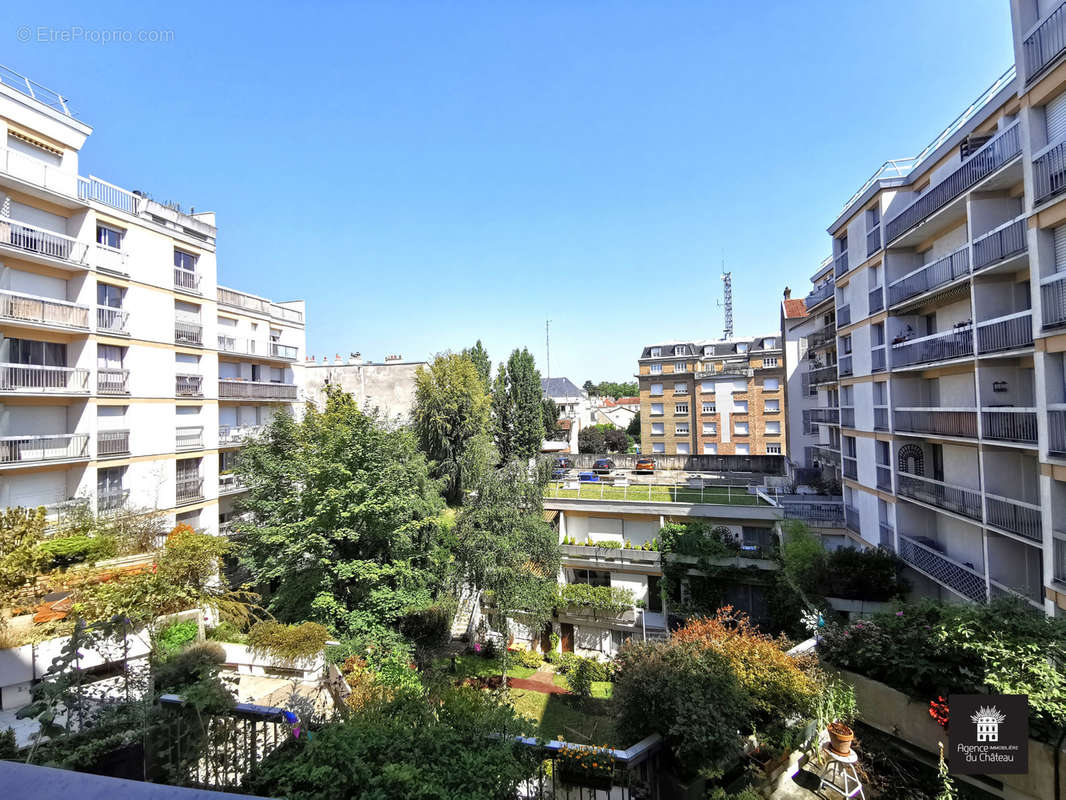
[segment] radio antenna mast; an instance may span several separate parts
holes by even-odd
[[[722,264],[723,298],[719,304],[724,310],[724,338],[728,340],[732,339],[734,331],[733,320],[733,305],[731,273],[724,270],[724,258]]]
[[[545,327],[546,333],[546,379],[550,381],[550,319],[546,319]]]

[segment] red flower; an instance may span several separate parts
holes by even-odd
[[[948,726],[950,717],[948,704],[946,699],[942,696],[938,696],[935,700],[930,700],[929,705],[929,714],[940,726],[946,730]]]

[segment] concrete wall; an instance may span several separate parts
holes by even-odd
[[[414,405],[415,387],[415,373],[419,367],[426,366],[426,362],[352,363],[321,363],[307,362],[305,366],[308,399],[321,406],[325,402],[325,384],[337,385],[345,391],[351,393],[360,407],[378,408],[387,418],[404,422],[409,420]]]

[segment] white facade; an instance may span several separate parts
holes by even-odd
[[[92,129],[70,116],[58,96],[33,84],[34,97],[24,92],[11,72],[0,86],[0,483],[0,505],[46,506],[58,512],[67,501],[90,502],[99,513],[124,505],[164,509],[172,519],[214,532],[219,523],[220,455],[228,449],[234,423],[263,424],[278,406],[293,406],[298,397],[304,346],[303,302],[279,304],[216,286],[215,221],[212,213],[186,213],[92,177],[79,177],[78,152]]]

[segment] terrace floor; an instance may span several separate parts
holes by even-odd
[[[769,505],[764,500],[742,488],[724,487],[694,488],[648,484],[633,484],[626,486],[615,486],[597,482],[582,483],[576,488],[565,488],[563,483],[553,482],[546,488],[545,497],[563,499],[618,500],[640,502],[672,502],[696,504],[745,505]]]

